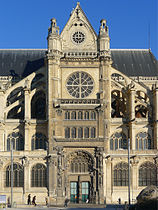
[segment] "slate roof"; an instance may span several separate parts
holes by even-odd
[[[27,76],[33,72],[44,66],[44,59],[46,51],[45,49],[4,49],[0,49],[0,76],[9,76],[9,75],[13,76],[17,76],[21,78],[23,78]]]
[[[154,76],[158,76],[158,62],[150,50],[146,49],[142,50],[138,49],[134,50],[126,49],[120,49],[122,50],[116,49],[112,49],[111,52],[111,54],[113,62],[112,66],[121,72],[128,76],[143,76],[147,77]]]
[[[8,75],[17,76],[23,78],[27,76],[33,72],[44,66],[44,60],[46,53],[47,49],[0,49],[0,76],[10,76]],[[158,62],[152,53],[148,50],[133,50],[125,49],[119,50],[111,49],[111,54],[113,62],[112,66],[121,72],[128,76],[144,76],[148,77],[153,76],[158,76]]]

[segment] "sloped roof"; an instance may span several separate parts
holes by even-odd
[[[44,66],[44,59],[46,51],[45,49],[4,49],[0,49],[0,76],[9,76],[9,75],[18,77],[23,78],[27,76],[33,72]]]
[[[13,75],[18,76],[21,78],[23,78],[27,76],[33,72],[38,70],[39,68],[44,67],[44,60],[47,49],[0,49],[0,76],[8,76],[10,75],[15,76]],[[113,62],[112,66],[121,72],[128,76],[144,76],[148,77],[153,76],[158,76],[158,63],[156,59],[152,53],[148,50],[127,50],[129,49],[118,50],[112,49],[111,54]]]
[[[128,76],[143,76],[147,77],[154,76],[158,76],[158,62],[150,50],[146,49],[142,50],[138,49],[134,50],[135,49],[116,49],[112,49],[111,52],[111,54],[113,62],[112,66],[116,69]]]

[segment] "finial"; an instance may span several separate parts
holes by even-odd
[[[80,5],[80,2],[77,2],[77,5]]]

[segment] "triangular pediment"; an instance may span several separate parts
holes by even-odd
[[[75,9],[72,12],[69,19],[61,33],[62,43],[62,48],[63,52],[77,52],[75,51],[82,52],[96,52],[97,50],[97,36],[93,28],[87,18],[85,14],[81,8],[79,3],[77,3],[77,5]]]

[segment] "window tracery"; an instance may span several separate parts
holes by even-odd
[[[24,139],[22,135],[18,132],[14,132],[10,134],[9,134],[7,138],[7,151],[10,151],[11,149],[11,142],[13,145],[13,150],[19,151],[24,150]]]
[[[153,185],[157,185],[157,169],[156,165],[150,162],[146,162],[142,164],[139,169],[139,186],[146,186]]]
[[[85,72],[77,72],[73,73],[73,74],[69,76],[66,86],[68,91],[70,95],[76,98],[84,98],[90,95],[93,89],[94,85],[94,83],[91,77],[92,76],[90,76]]]
[[[70,171],[73,173],[88,173],[92,171],[93,169],[93,161],[91,157],[87,154],[84,152],[83,152],[79,151],[81,152],[76,152],[71,155],[68,162],[69,162],[70,166]]]
[[[128,186],[128,164],[124,162],[122,162],[118,163],[116,166],[115,164],[114,171],[114,176],[113,178],[114,182],[114,186]]]
[[[13,166],[13,187],[23,187],[24,185],[24,171],[23,166],[17,163],[14,163]],[[6,187],[11,187],[11,165],[9,165],[6,169]]]
[[[141,132],[137,134],[136,137],[136,150],[143,150],[152,149],[153,147],[151,138],[149,134],[145,132]]]
[[[32,142],[31,140],[32,144],[32,150],[42,149],[46,150],[46,145],[47,139],[45,135],[41,133],[37,133],[33,135],[32,138]]]
[[[127,139],[125,134],[121,132],[117,132],[113,134],[110,138],[110,150],[125,149],[127,149]]]
[[[31,186],[34,187],[46,187],[46,182],[47,178],[46,173],[46,167],[42,164],[38,164],[40,163],[36,164],[37,165],[33,166],[31,173]]]

